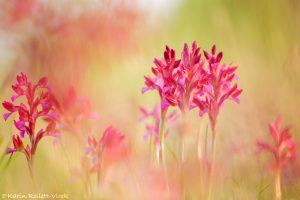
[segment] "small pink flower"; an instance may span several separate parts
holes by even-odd
[[[100,140],[100,143],[103,149],[103,156],[107,163],[112,163],[127,155],[127,150],[125,146],[124,139],[125,141],[125,135],[121,132],[117,130],[110,126],[106,129],[105,130]]]
[[[273,140],[273,145],[266,142],[265,142],[258,140],[257,141],[258,152],[260,152],[265,151],[270,153],[274,156],[275,162],[274,166],[278,166],[277,165],[281,168],[285,166],[289,160],[294,159],[295,159],[296,155],[296,144],[292,138],[288,127],[284,127],[284,128],[281,127],[282,121],[280,117],[278,117],[275,122],[276,123],[270,123],[269,126],[269,132]]]
[[[28,161],[29,162],[36,151],[37,146],[40,140],[45,136],[52,136],[56,137],[55,130],[56,122],[55,113],[53,109],[53,104],[48,85],[48,81],[46,77],[40,79],[36,85],[28,81],[26,74],[20,73],[17,77],[17,83],[11,87],[16,94],[11,97],[11,101],[4,101],[2,104],[3,106],[8,112],[3,115],[3,117],[6,121],[13,113],[17,113],[18,117],[17,120],[14,120],[14,124],[16,128],[19,132],[19,135],[14,135],[13,138],[13,143],[14,147],[7,150],[7,153],[11,153],[19,151],[25,154]],[[46,126],[38,131],[36,131],[36,123],[39,118],[42,118],[47,124]],[[25,135],[28,135],[30,141],[30,145],[26,145],[26,148],[24,148],[23,143],[21,138],[25,137]],[[26,99],[20,99],[20,103],[16,103],[16,101],[19,97],[23,97]]]
[[[235,72],[238,66],[227,66],[224,64],[220,64],[223,54],[222,52],[216,53],[216,46],[214,45],[211,50],[211,55],[205,51],[204,52],[205,57],[208,63],[207,70],[208,81],[204,86],[203,92],[198,94],[196,98],[194,98],[194,102],[199,108],[201,117],[204,113],[208,113],[212,127],[214,130],[216,125],[218,116],[221,108],[224,103],[227,99],[231,99],[237,103],[239,103],[238,96],[242,93],[242,89],[238,89],[237,84],[233,84],[233,81],[236,76]]]
[[[154,61],[155,67],[152,67],[152,72],[155,76],[153,78],[145,76],[145,83],[146,87],[142,88],[142,93],[143,93],[149,90],[154,90],[158,91],[159,94],[161,99],[161,109],[163,110],[167,110],[167,108],[171,105],[173,106],[177,104],[176,98],[177,100],[178,93],[176,90],[176,81],[174,75],[174,70],[179,67],[180,61],[181,60],[176,60],[176,54],[174,49],[170,49],[167,45],[165,50],[164,53],[164,57],[161,59],[154,59]]]
[[[149,111],[143,107],[140,107],[140,110],[142,114],[142,116],[140,119],[140,121],[144,121],[148,119],[150,119],[150,123],[147,123],[146,126],[146,133],[144,134],[144,138],[147,139],[152,135],[154,138],[154,144],[157,145],[159,144],[159,128],[161,116],[160,107],[159,105],[155,105],[152,110]],[[175,122],[178,117],[178,115],[175,110],[173,112],[166,116],[165,121],[166,123],[171,125]],[[168,130],[166,130],[165,137],[166,139],[168,135]]]
[[[93,174],[97,174],[97,178],[98,184],[100,181],[100,177],[104,170],[108,168],[118,161],[125,157],[127,154],[127,150],[125,146],[124,139],[125,141],[125,135],[117,130],[110,126],[110,127],[106,128],[102,135],[101,139],[97,139],[93,136],[88,136],[88,145],[85,153],[81,160],[81,166],[73,170],[73,174],[78,177],[82,179],[86,187],[88,187],[90,178]]]
[[[124,157],[127,153],[127,150],[124,143],[125,135],[117,130],[110,126],[110,127],[106,128],[101,138],[98,140],[93,136],[89,136],[88,139],[88,146],[86,151],[90,158],[93,165],[92,167],[97,169],[100,170],[102,165],[102,162],[105,162],[106,165],[110,165]]]

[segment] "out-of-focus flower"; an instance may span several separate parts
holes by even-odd
[[[205,57],[208,63],[207,72],[208,80],[204,87],[204,91],[200,91],[194,99],[194,103],[199,107],[199,112],[201,117],[204,113],[208,113],[211,124],[213,131],[213,137],[215,137],[215,130],[218,116],[221,108],[224,103],[227,99],[231,99],[238,103],[239,103],[238,96],[242,93],[242,89],[238,89],[237,84],[233,84],[233,81],[236,76],[235,72],[238,66],[227,66],[224,64],[220,64],[223,54],[222,52],[216,53],[216,47],[214,44],[211,50],[211,54],[205,51],[204,52]]]
[[[88,156],[84,155],[81,159],[80,166],[77,168],[72,169],[71,172],[75,179],[76,178],[80,178],[83,182],[86,192],[88,192],[90,185],[90,181],[92,174],[99,171],[100,173],[100,168],[98,170],[97,167],[100,167],[93,164]]]
[[[14,0],[7,2],[3,3],[3,10],[4,16],[3,16],[6,21],[7,24],[9,25],[13,25],[23,20],[24,19],[28,18],[32,15],[35,5],[34,7],[35,4],[33,0],[25,0],[23,1]]]
[[[118,52],[119,57],[130,52],[136,41],[135,32],[143,17],[138,6],[133,6],[132,0],[118,0],[113,3],[109,1],[95,3],[94,1],[71,2],[55,1],[27,0],[11,0],[9,1],[1,1],[0,12],[0,16],[1,20],[0,25],[2,31],[6,34],[10,41],[14,41],[14,45],[17,48],[11,52],[16,54],[15,57],[14,65],[10,73],[14,74],[19,69],[21,65],[30,67],[23,67],[23,71],[32,75],[37,75],[41,71],[49,77],[52,81],[51,86],[56,90],[62,87],[65,83],[65,74],[70,74],[68,81],[74,84],[82,83],[84,75],[88,73],[88,69],[92,67],[93,58],[96,56],[98,62],[106,62],[109,56],[114,56],[114,52]]]
[[[99,184],[101,177],[104,173],[104,170],[110,167],[118,161],[122,160],[127,154],[127,149],[124,142],[125,138],[125,135],[117,130],[111,126],[105,129],[100,139],[96,139],[93,135],[88,137],[88,145],[86,151],[81,160],[81,164],[80,168],[74,169],[73,172],[74,175],[82,179],[87,190],[90,185],[89,181],[92,175],[96,173],[97,175],[97,180]]]
[[[294,159],[296,156],[296,144],[292,138],[288,127],[281,127],[282,121],[282,120],[279,116],[274,123],[270,123],[269,126],[269,132],[273,140],[274,145],[268,143],[263,141],[257,140],[257,144],[258,150],[259,152],[264,151],[271,153],[274,157],[275,161],[275,166],[279,165],[280,167],[281,168],[285,166],[290,159]]]
[[[99,120],[99,115],[98,113],[93,111],[92,108],[90,101],[85,97],[83,96],[79,96],[76,91],[74,87],[70,87],[65,94],[60,99],[58,95],[53,96],[54,104],[57,113],[58,113],[59,117],[59,121],[58,121],[61,129],[64,130],[80,139],[80,134],[78,131],[83,129],[84,121],[84,120],[88,120],[90,119],[95,120]]]
[[[114,162],[125,156],[126,156],[127,152],[124,141],[125,137],[125,135],[121,132],[112,127],[108,127],[104,132],[100,140],[100,145],[102,146],[103,152],[103,159],[109,164]]]
[[[143,183],[144,189],[142,194],[141,199],[150,200],[178,200],[182,198],[182,196],[180,193],[180,184],[177,178],[178,176],[174,175],[169,177],[169,180],[166,179],[165,172],[157,170],[147,170],[143,176]],[[172,184],[168,183],[168,181],[172,183]],[[148,189],[151,188],[151,190]]]
[[[106,128],[101,138],[98,140],[93,136],[88,136],[88,145],[86,149],[86,153],[82,160],[82,164],[81,169],[76,171],[76,173],[78,176],[86,178],[91,176],[95,172],[97,175],[98,183],[100,180],[100,175],[103,174],[104,164],[106,168],[111,166],[115,163],[123,158],[127,155],[127,150],[124,143],[125,135],[117,130],[110,126],[110,127]]]
[[[275,161],[276,162],[272,164],[275,171],[275,192],[276,200],[281,200],[282,195],[281,190],[281,172],[282,168],[286,165],[289,160],[294,159],[295,159],[296,155],[296,144],[292,138],[288,127],[281,127],[282,121],[280,117],[278,117],[275,122],[276,123],[269,123],[269,132],[273,140],[273,145],[269,144],[269,143],[257,140],[258,153],[259,152],[264,151],[271,153],[274,157]]]
[[[140,121],[144,121],[150,119],[150,123],[147,123],[146,126],[146,131],[144,135],[144,138],[147,139],[153,137],[154,144],[157,145],[159,144],[159,127],[161,116],[160,107],[159,105],[155,105],[152,110],[148,111],[146,108],[142,107],[140,107],[140,110],[142,114],[142,116],[140,119]],[[176,111],[174,111],[165,117],[167,118],[165,119],[166,123],[171,125],[175,122],[178,117],[178,115]],[[168,130],[166,130],[165,136],[165,139],[168,135]]]
[[[56,114],[53,109],[53,104],[51,96],[47,78],[45,77],[41,78],[36,85],[30,82],[29,82],[26,75],[21,72],[17,77],[17,83],[11,87],[15,93],[15,95],[11,96],[11,101],[4,101],[2,104],[3,106],[8,112],[3,115],[3,117],[6,121],[13,113],[17,113],[18,117],[18,120],[14,120],[14,126],[19,130],[19,135],[15,134],[13,137],[13,148],[9,148],[6,153],[11,153],[19,151],[25,154],[28,162],[30,165],[37,148],[38,143],[43,137],[48,136],[52,136],[56,137],[59,135],[55,132],[56,122]],[[42,118],[47,123],[46,127],[36,131],[36,123],[39,118]],[[24,146],[21,138],[25,138],[25,135],[28,135],[30,141],[30,145]],[[16,103],[19,99],[20,103]]]

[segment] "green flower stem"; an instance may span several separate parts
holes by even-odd
[[[215,154],[216,150],[216,128],[214,125],[212,128],[212,149],[211,154],[212,152],[211,163],[211,168],[209,172],[209,183],[208,194],[208,198],[206,199],[211,200],[212,198],[212,189],[214,176],[215,170],[215,162],[216,152]]]
[[[275,170],[275,192],[276,200],[280,200],[282,199],[281,186],[281,169],[279,163],[278,163]]]
[[[159,164],[164,164],[164,151],[165,135],[165,129],[164,131],[165,119],[166,111],[162,110],[161,115],[159,130],[160,130],[159,135],[159,139],[158,160]]]

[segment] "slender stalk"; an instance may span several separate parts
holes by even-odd
[[[200,179],[200,189],[199,189],[201,197],[202,198],[204,199],[207,196],[205,196],[207,193],[207,189],[205,186],[207,185],[208,175],[207,171],[208,167],[207,144],[208,126],[207,124],[201,124],[201,126],[203,126],[203,128],[200,128],[200,130],[199,138],[202,132],[203,129],[203,136],[200,138],[202,138],[204,143],[202,148],[201,144],[200,142],[200,146],[197,147],[200,148],[200,152],[201,154],[199,154],[199,148],[198,151],[198,157],[200,174],[199,181]],[[200,139],[198,138],[198,143]],[[203,119],[202,122],[204,121]],[[205,128],[204,126],[205,125]],[[199,146],[199,143],[198,144]],[[200,155],[200,158],[199,156]]]
[[[99,160],[100,158],[100,163],[98,159],[97,169],[97,182],[98,186],[100,186],[101,180],[103,177],[102,178],[102,173],[104,170],[104,160],[102,154],[103,150],[103,148],[101,152],[98,152],[98,158]]]
[[[215,170],[215,158],[216,154],[215,156],[216,149],[215,151],[216,147],[216,127],[214,126],[212,126],[212,150],[211,154],[212,152],[211,163],[211,168],[209,172],[209,183],[208,194],[208,198],[206,199],[211,200],[212,198],[212,189],[214,176]]]
[[[150,136],[149,140],[150,138],[149,143],[149,154],[151,159],[150,160],[151,164],[154,160],[155,163],[155,155],[153,158],[153,147],[155,144],[154,143],[154,139],[153,134],[150,134]],[[155,119],[153,123],[154,124],[153,127],[155,127]]]
[[[204,124],[205,120],[202,118],[200,118],[199,128],[198,131],[197,136],[198,134],[197,148],[197,152],[198,160],[201,161],[203,156],[201,141],[202,142],[201,134],[203,131]]]
[[[183,163],[185,160],[185,140],[184,142],[185,139],[183,135],[181,137],[181,162]]]
[[[30,159],[28,161],[28,165],[31,178],[34,183],[34,161],[33,163],[34,159],[34,155],[32,154],[31,153]]]
[[[164,162],[164,147],[165,133],[164,129],[165,119],[165,113],[162,111],[160,122],[160,128],[159,137],[158,156],[158,160],[159,164],[163,164]]]
[[[180,137],[181,141],[181,162],[183,163],[185,159],[185,137],[186,125],[187,127],[186,122],[187,124],[186,119],[187,121],[186,116],[186,112],[184,111],[182,111],[182,118],[181,131],[180,129],[181,133],[180,132],[181,139]]]
[[[85,198],[87,199],[91,199],[89,198],[90,196],[91,191],[90,182],[90,177],[89,172],[86,172],[85,176],[83,180],[85,192]]]
[[[281,170],[279,164],[277,164],[277,166],[275,170],[275,192],[276,200],[280,200],[282,199],[281,186]]]
[[[181,162],[183,163],[185,160],[185,137],[187,129],[187,115],[189,104],[189,99],[190,99],[189,95],[182,97],[183,101],[183,105],[184,106],[180,107],[182,119],[180,130],[181,142]],[[189,91],[189,89],[186,90]]]
[[[180,169],[180,180],[182,193],[182,197],[180,198],[185,199],[186,197],[186,187],[185,172],[184,164],[185,158],[185,137],[187,129],[187,122],[186,109],[182,109],[181,112],[182,120],[180,126],[180,152],[181,156]]]

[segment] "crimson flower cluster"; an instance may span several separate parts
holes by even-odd
[[[143,93],[149,90],[157,90],[161,98],[161,105],[162,111],[166,110],[170,106],[178,106],[183,113],[192,108],[193,102],[193,98],[195,93],[200,93],[207,77],[205,71],[203,68],[204,61],[201,58],[200,49],[194,41],[190,50],[187,44],[185,44],[182,53],[181,59],[176,60],[176,54],[174,49],[170,49],[167,45],[162,59],[155,59],[154,61],[155,67],[152,67],[153,78],[145,76],[145,86],[142,90],[142,94]]]
[[[162,113],[165,113],[169,106],[178,106],[183,113],[195,107],[199,108],[201,117],[204,113],[208,113],[213,129],[215,129],[217,118],[221,107],[227,99],[231,99],[238,103],[239,103],[238,96],[242,93],[242,89],[238,89],[237,84],[232,84],[235,77],[236,66],[227,66],[224,64],[220,64],[223,54],[222,52],[216,53],[216,46],[214,45],[211,50],[211,53],[204,51],[204,59],[196,42],[194,42],[191,49],[185,44],[181,55],[181,59],[176,59],[176,55],[175,50],[170,48],[167,46],[162,59],[155,59],[154,61],[155,67],[152,67],[152,72],[154,77],[145,76],[145,86],[142,90],[143,93],[149,90],[156,90],[160,94]]]
[[[11,87],[15,93],[11,98],[11,101],[4,101],[2,104],[3,106],[8,112],[3,115],[3,117],[6,121],[13,113],[17,113],[18,119],[13,121],[15,126],[19,132],[19,134],[14,134],[12,138],[13,142],[13,147],[8,149],[6,153],[20,152],[24,153],[29,163],[32,162],[33,156],[36,152],[37,146],[41,139],[46,136],[52,136],[57,137],[59,134],[55,133],[56,121],[56,114],[54,110],[53,104],[48,84],[48,81],[46,77],[41,78],[36,84],[29,82],[26,75],[21,72],[17,77],[17,83]],[[47,125],[43,128],[36,132],[36,124],[38,119],[43,118]],[[27,144],[26,147],[23,143],[23,139],[27,134],[30,141],[30,145]]]
[[[175,69],[179,67],[180,61],[181,60],[176,60],[175,50],[171,49],[167,46],[166,45],[166,49],[164,52],[164,58],[160,59],[154,59],[154,63],[156,67],[152,67],[152,72],[155,76],[153,78],[145,76],[145,81],[146,87],[142,88],[142,93],[143,93],[149,90],[157,90],[160,96],[161,100],[161,108],[162,112],[166,112],[168,107],[171,105],[176,105],[176,97],[178,93],[174,85],[176,85],[176,81],[174,78],[173,73]]]
[[[233,80],[237,77],[235,73],[237,66],[227,66],[224,64],[220,64],[223,56],[223,52],[216,53],[216,47],[214,44],[211,50],[211,53],[204,51],[204,53],[207,63],[207,70],[205,71],[207,78],[207,80],[204,87],[202,88],[203,90],[194,97],[194,102],[198,107],[200,116],[207,112],[211,123],[212,130],[214,135],[218,116],[221,108],[224,103],[227,99],[231,99],[237,103],[239,103],[239,96],[242,92],[242,90],[237,88],[237,84],[232,84]]]
[[[258,140],[257,143],[258,150],[259,152],[264,151],[271,153],[274,157],[275,161],[275,166],[279,166],[281,168],[285,166],[289,160],[294,159],[296,156],[296,144],[292,138],[290,131],[288,127],[281,127],[282,121],[280,117],[278,117],[275,122],[276,123],[270,123],[269,126],[269,132],[273,140],[273,145],[270,144],[266,142]]]

